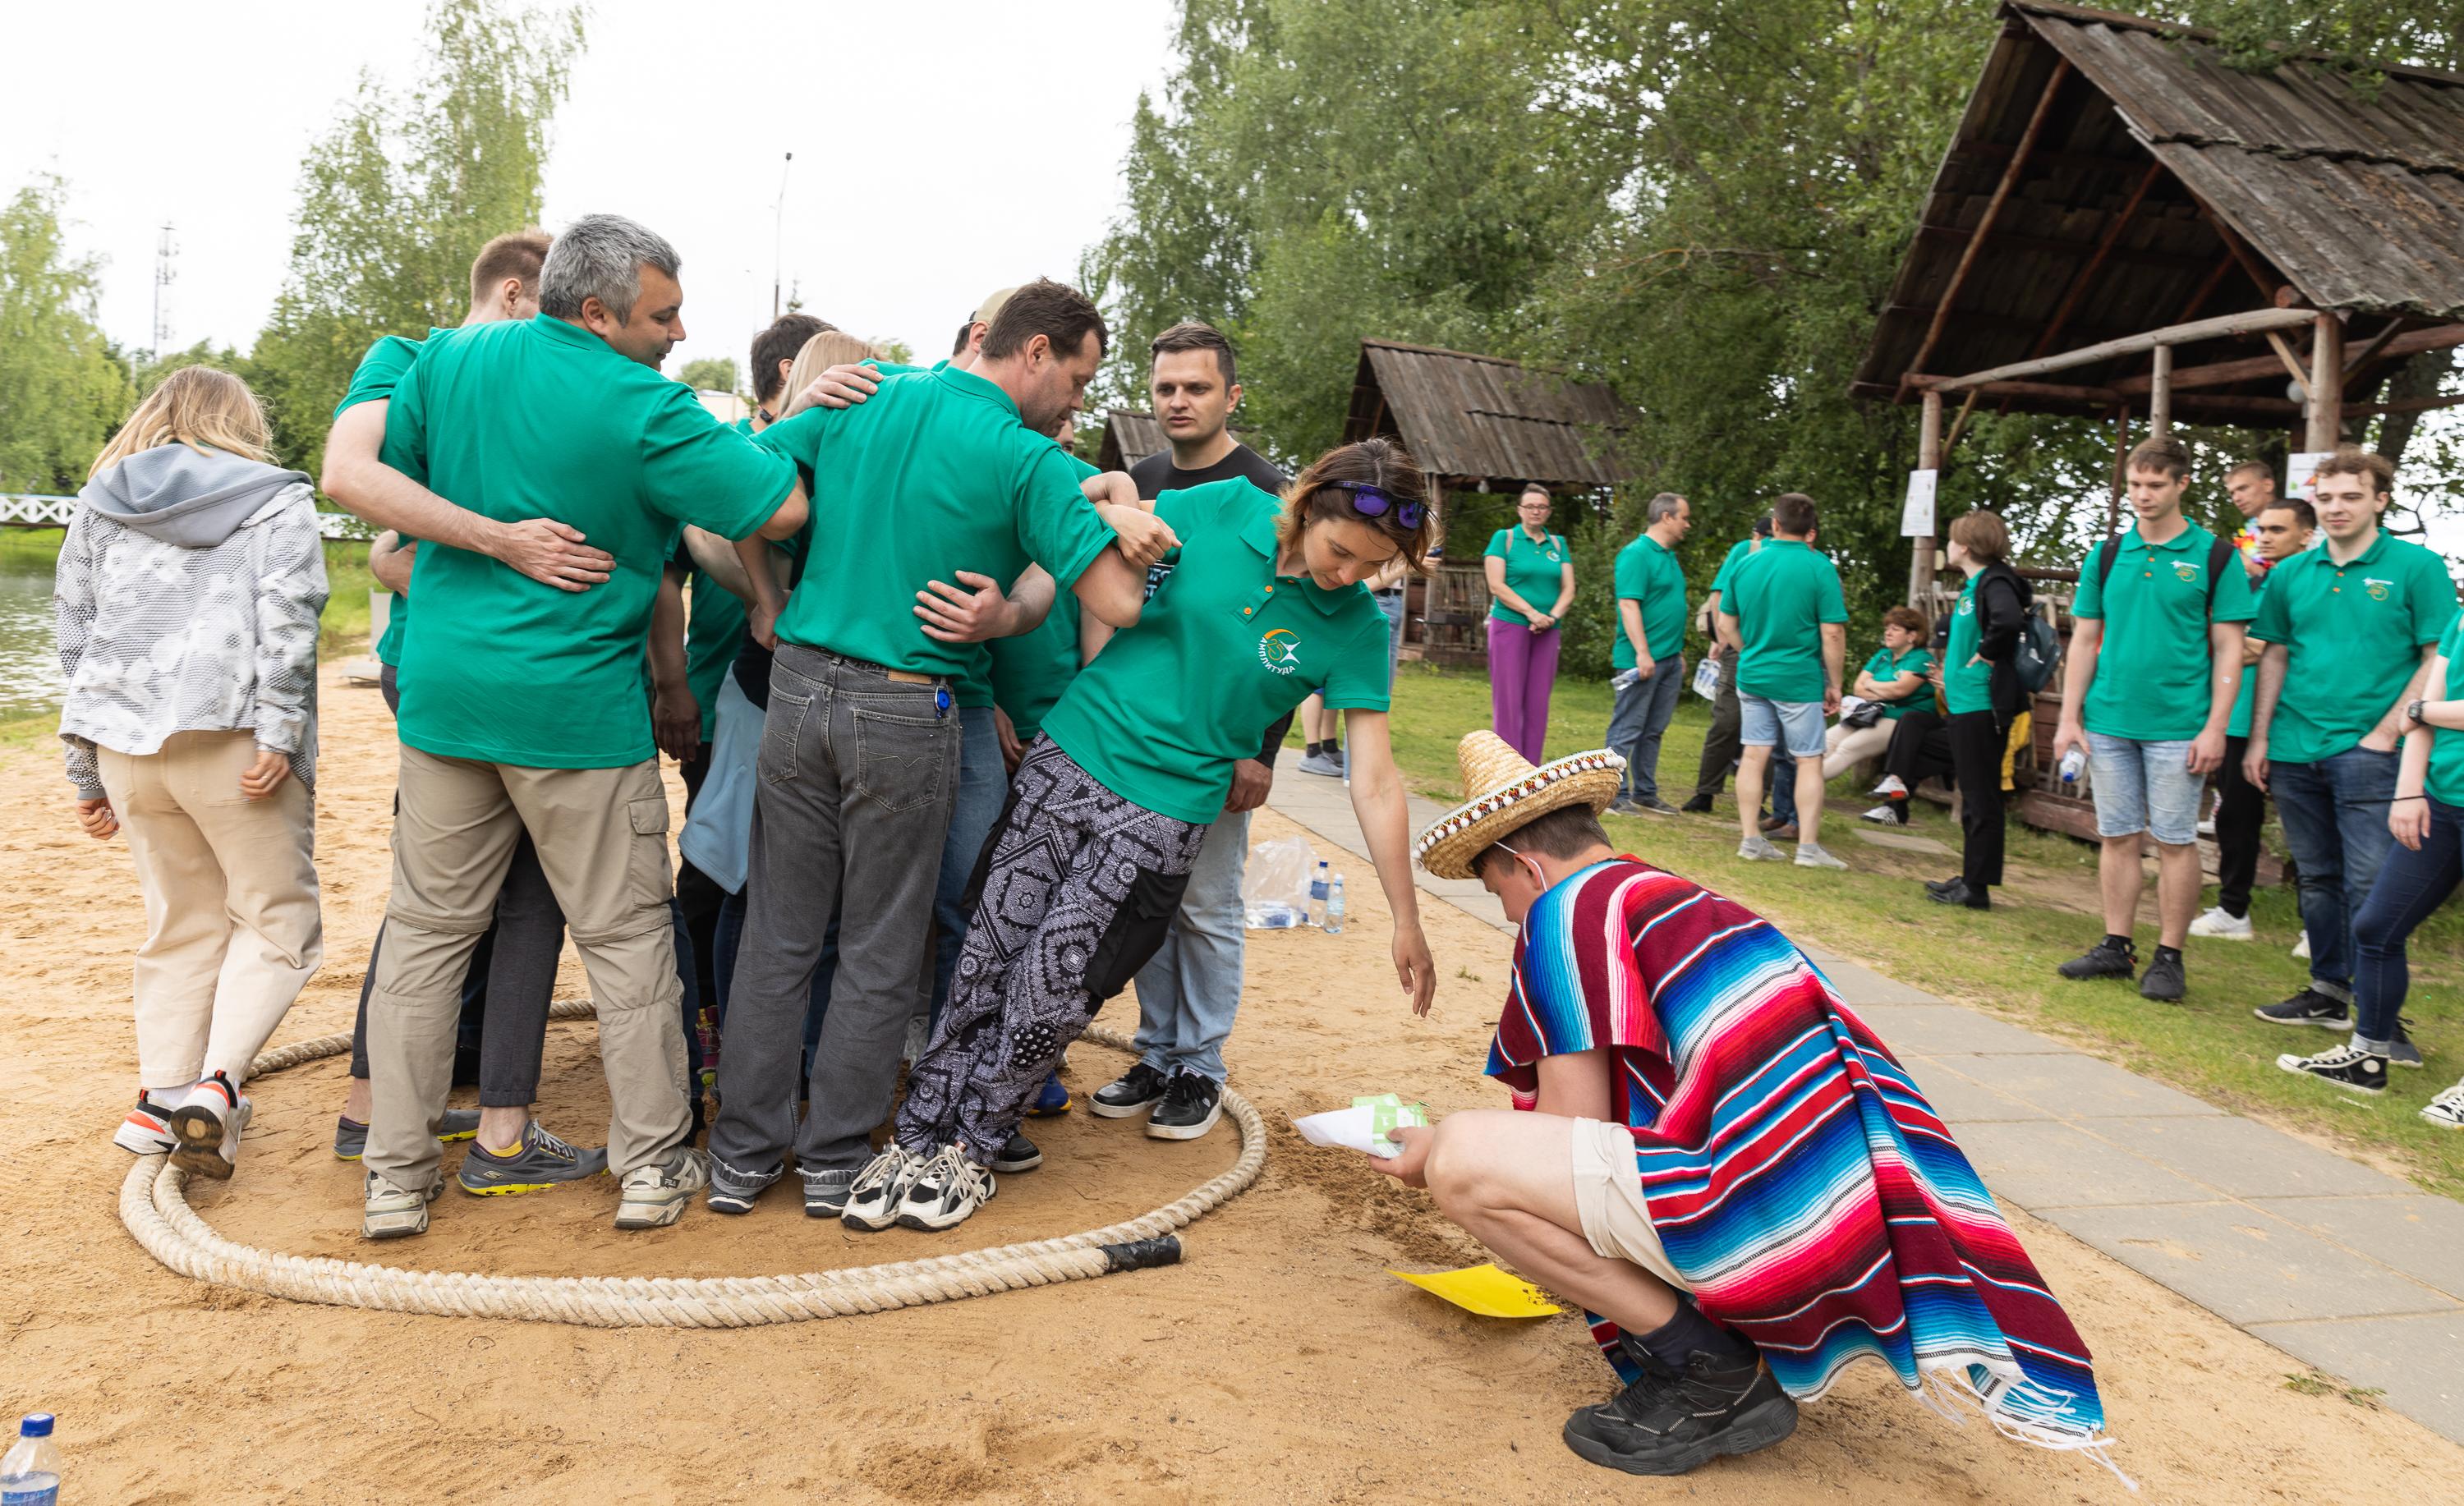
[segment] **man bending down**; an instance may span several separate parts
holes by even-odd
[[[1669,1474],[1778,1443],[1795,1428],[1795,1397],[1818,1395],[1844,1364],[1868,1352],[1888,1362],[1906,1387],[1974,1399],[2005,1431],[2054,1447],[2101,1450],[2101,1415],[2085,1348],[1916,1086],[1793,944],[1743,906],[1611,848],[1595,814],[1617,795],[1619,760],[1603,750],[1532,768],[1489,732],[1473,732],[1461,752],[1470,801],[1431,826],[1416,843],[1423,865],[1441,878],[1478,877],[1521,927],[1508,994],[1485,1070],[1513,1089],[1515,1110],[1457,1113],[1432,1128],[1398,1131],[1403,1152],[1378,1168],[1433,1192],[1441,1210],[1531,1278],[1581,1303],[1623,1387],[1610,1402],[1575,1412],[1563,1430],[1569,1447],[1587,1459],[1634,1473]]]

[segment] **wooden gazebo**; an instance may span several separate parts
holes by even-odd
[[[1380,434],[1397,439],[1428,473],[1441,507],[1446,491],[1499,491],[1537,481],[1559,492],[1605,490],[1635,475],[1618,442],[1634,414],[1605,384],[1578,382],[1502,358],[1364,338],[1343,436],[1347,443]],[[1406,640],[1433,657],[1476,660],[1484,655],[1479,624],[1489,607],[1485,579],[1477,556],[1448,563],[1427,584],[1424,602],[1408,614]]]
[[[1937,469],[1979,407],[2099,417],[2115,425],[2116,471],[2108,522],[2118,518],[2121,459],[2134,439],[2185,421],[2289,431],[2295,453],[2333,449],[2356,417],[2452,406],[2464,397],[2383,395],[2403,358],[2464,341],[2464,76],[2387,64],[2375,85],[2315,56],[2294,53],[2266,74],[2229,68],[2211,33],[2155,20],[2038,0],[2006,0],[2000,32],[1941,167],[1852,389],[1860,397],[1922,406],[1918,467]],[[1933,607],[1936,539],[1914,539],[1908,600]],[[2021,803],[2038,824],[2075,827],[2074,804],[2039,790]]]

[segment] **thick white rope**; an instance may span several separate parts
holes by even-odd
[[[1136,1245],[1167,1236],[1251,1186],[1265,1168],[1265,1128],[1254,1106],[1227,1086],[1222,1104],[1241,1133],[1242,1154],[1231,1168],[1169,1205],[1112,1226],[1067,1236],[932,1258],[798,1275],[703,1278],[521,1277],[407,1269],[267,1252],[229,1241],[205,1223],[184,1201],[186,1175],[162,1155],[138,1158],[121,1190],[121,1217],[134,1239],[165,1266],[191,1278],[297,1300],[399,1312],[563,1322],[590,1326],[737,1327],[864,1314],[1102,1276],[1178,1258],[1177,1240],[1166,1250]],[[255,1059],[251,1079],[349,1051],[349,1035],[334,1035],[268,1051]],[[1127,1052],[1131,1043],[1109,1028],[1091,1025],[1082,1038]],[[590,1017],[589,1002],[555,1004],[551,1018]]]

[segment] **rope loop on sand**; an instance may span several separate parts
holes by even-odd
[[[165,1267],[195,1279],[294,1300],[397,1312],[571,1323],[587,1326],[738,1327],[850,1316],[1082,1279],[1177,1261],[1176,1232],[1253,1185],[1265,1163],[1265,1126],[1252,1104],[1227,1085],[1221,1103],[1239,1130],[1243,1149],[1234,1167],[1170,1204],[1135,1218],[1081,1233],[925,1259],[796,1275],[707,1278],[525,1277],[419,1270],[266,1252],[223,1238],[185,1201],[186,1175],[162,1155],[139,1157],[121,1189],[120,1214],[131,1236]],[[270,1050],[256,1058],[251,1079],[349,1051],[350,1036],[338,1034]],[[1082,1038],[1126,1052],[1132,1045],[1117,1031],[1096,1024]],[[579,1019],[595,1015],[586,1000],[554,1004],[551,1018]]]

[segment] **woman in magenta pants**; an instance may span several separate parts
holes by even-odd
[[[1542,762],[1550,703],[1559,654],[1559,620],[1574,599],[1575,585],[1571,554],[1563,537],[1546,531],[1553,501],[1545,486],[1529,483],[1518,500],[1519,525],[1496,532],[1485,550],[1485,569],[1493,602],[1486,627],[1494,731],[1534,764]]]

